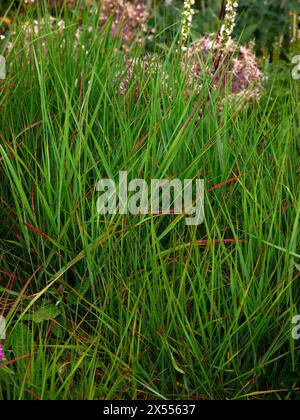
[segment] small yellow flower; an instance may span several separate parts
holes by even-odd
[[[4,18],[0,16],[0,20],[1,24],[3,22],[7,24],[8,25],[9,25],[13,22],[12,21],[11,19],[6,17]]]

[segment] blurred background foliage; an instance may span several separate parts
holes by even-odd
[[[266,49],[270,52],[277,48],[279,40],[282,45],[283,51],[289,47],[290,41],[290,34],[291,12],[300,13],[300,0],[239,0],[239,9],[238,20],[235,32],[235,37],[242,43],[246,43],[255,39],[257,50],[261,52]],[[193,38],[199,38],[206,32],[217,32],[219,28],[220,22],[219,18],[222,4],[222,0],[196,0],[196,5],[197,11],[193,23]],[[170,26],[174,19],[179,20],[182,8],[183,0],[172,0],[173,7],[169,7],[167,12],[165,10],[164,1],[155,0],[155,4],[160,13],[167,13],[170,14]]]
[[[290,13],[293,11],[300,14],[300,0],[240,0],[238,22],[235,31],[235,36],[242,43],[246,43],[255,39],[257,51],[261,53],[271,52],[277,49],[279,43],[281,52],[286,52],[289,47],[291,38],[290,29],[291,18]],[[178,33],[178,26],[176,23],[180,22],[183,0],[144,0],[148,3],[152,2],[155,12],[153,20],[159,34],[163,34],[163,42],[171,42],[174,38],[174,34]],[[193,23],[193,38],[199,38],[206,32],[214,32],[218,31],[220,23],[219,17],[222,4],[222,0],[196,0],[196,7],[197,11]],[[0,15],[2,15],[9,9],[8,14],[11,18],[19,6],[25,2],[21,0],[1,0],[0,5]],[[50,6],[54,3],[63,3],[63,0],[49,0],[45,2]],[[166,3],[172,4],[166,7]]]

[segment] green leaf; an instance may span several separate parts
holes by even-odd
[[[16,357],[20,357],[25,355],[31,352],[33,340],[33,335],[31,330],[23,323],[18,323],[13,330],[11,337],[10,337],[12,349]]]
[[[170,353],[171,355],[172,364],[175,370],[180,373],[183,374],[185,374],[185,371],[180,368],[177,363],[172,353]]]
[[[48,320],[52,320],[56,318],[60,313],[60,311],[56,306],[52,305],[48,305],[40,307],[34,313],[26,315],[22,318],[25,320],[30,320],[36,323],[40,323]]]
[[[295,266],[298,271],[300,271],[300,265],[296,263],[294,263]]]

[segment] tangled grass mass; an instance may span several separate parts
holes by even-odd
[[[197,403],[204,400],[298,400],[300,355],[300,199],[299,184],[300,128],[299,113],[300,85],[300,5],[298,1],[166,0],[49,0],[1,1],[0,12],[0,400],[50,400],[159,401],[168,403],[188,401]],[[185,221],[199,205],[204,212],[194,225]],[[189,195],[180,188],[191,180],[189,192],[197,197],[185,207]],[[151,188],[157,181],[161,183],[155,205]]]

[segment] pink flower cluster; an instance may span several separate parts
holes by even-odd
[[[121,38],[123,42],[126,46],[135,39],[142,42],[142,38],[137,35],[148,32],[147,23],[150,16],[150,13],[143,0],[101,0],[101,10],[99,24],[100,28],[113,16],[111,36]],[[48,3],[50,9],[65,4],[72,8],[76,4],[77,0],[50,0]],[[92,0],[82,0],[82,4],[84,4],[90,8],[90,13],[97,13],[93,4]],[[42,0],[25,0],[25,7],[42,3]]]
[[[100,26],[106,23],[110,16],[114,16],[111,33],[114,36],[120,37],[125,43],[131,42],[137,35],[141,31],[145,33],[148,31],[146,23],[150,15],[148,10],[143,1],[139,0],[132,1],[116,0],[104,0],[102,2],[100,20]]]
[[[213,34],[207,34],[207,35],[191,44],[184,56],[182,66],[182,72],[187,74],[189,92],[199,93],[202,87],[204,77],[212,80],[213,88],[220,91],[225,90],[230,91],[232,99],[242,99],[248,102],[253,102],[261,97],[263,76],[259,68],[253,45],[239,46],[232,38],[228,41],[225,47],[221,51],[220,40]]]
[[[181,64],[182,75],[186,78],[186,97],[195,96],[200,93],[204,83],[207,87],[207,80],[212,88],[220,94],[221,102],[225,97],[225,92],[229,93],[228,99],[238,101],[240,106],[250,104],[260,99],[263,87],[263,75],[259,68],[253,45],[243,46],[238,46],[234,40],[230,39],[221,51],[220,44],[215,34],[209,34],[192,43],[188,49],[183,53]],[[120,93],[124,96],[128,89],[130,83],[133,79],[137,86],[141,83],[135,75],[134,68],[137,66],[144,70],[147,75],[156,74],[159,69],[162,81],[162,91],[168,90],[169,94],[172,92],[172,86],[170,86],[168,74],[162,71],[162,66],[157,57],[146,56],[142,59],[138,60],[126,60],[126,68],[121,77],[119,87]]]
[[[2,344],[0,342],[0,364],[5,358],[5,356]]]

